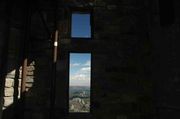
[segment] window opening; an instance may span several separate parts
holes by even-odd
[[[91,81],[91,53],[70,53],[70,57],[69,80],[69,112],[73,112],[86,113],[90,112],[90,99]]]
[[[91,38],[91,25],[90,20],[91,22],[90,17],[91,15],[88,13],[72,13],[71,24],[71,37],[74,38]]]

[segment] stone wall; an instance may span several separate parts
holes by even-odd
[[[7,43],[5,42],[7,38],[7,33],[8,29],[7,28],[8,24],[7,19],[8,18],[6,14],[5,14],[7,11],[5,2],[2,2],[0,6],[0,12],[1,16],[0,14],[1,19],[0,20],[0,70],[1,68],[0,75],[0,108],[1,106],[0,110],[0,114],[1,116],[2,115],[3,98],[4,86],[4,82],[5,74],[6,72],[5,73],[6,61],[5,63],[6,59],[6,56],[4,55],[5,53],[6,45]],[[2,117],[0,116],[0,118]]]
[[[152,76],[154,87],[154,98],[156,110],[156,114],[158,119],[166,119],[170,118],[177,119],[180,117],[179,115],[180,107],[178,99],[179,101],[179,50],[180,52],[179,45],[179,34],[180,30],[179,23],[180,19],[179,12],[179,1],[175,0],[174,0],[169,3],[162,3],[162,0],[159,4],[158,1],[153,1],[152,4],[152,15],[150,31],[150,36],[152,40],[153,46],[153,72]],[[165,18],[170,16],[165,14],[167,13],[165,11],[163,14],[163,9],[165,9],[168,8],[167,10],[173,13],[171,14],[175,14],[169,18]]]
[[[148,23],[147,19],[148,15],[148,10],[147,1],[121,1],[117,2],[113,1],[106,1],[108,2],[96,4],[102,7],[95,7],[94,15],[95,34],[97,34],[94,39],[99,41],[97,50],[94,52],[93,65],[95,70],[93,73],[95,74],[94,85],[94,89],[96,93],[93,93],[95,103],[94,112],[96,115],[95,117],[106,119],[111,118],[117,119],[118,118],[152,118],[153,112],[151,97],[152,91],[151,68],[151,42],[148,37]]]
[[[92,41],[73,41],[68,38],[68,42],[59,41],[58,54],[56,91],[55,108],[53,114],[55,118],[94,119],[128,119],[153,118],[152,97],[151,62],[151,48],[148,36],[148,10],[147,1],[142,0],[140,1],[123,0],[119,1],[103,1],[97,0],[94,4],[93,24],[94,36]],[[24,109],[24,117],[27,119],[44,119],[48,118],[50,109],[50,83],[52,79],[52,42],[49,41],[44,25],[38,12],[33,9],[31,28],[31,33],[29,36],[30,41],[28,47],[28,72],[26,82],[26,94],[24,107],[20,104],[19,91],[21,80],[22,49],[22,41],[25,39],[24,34],[24,12],[22,12],[23,7],[15,7],[17,2],[13,9],[11,21],[9,40],[8,61],[8,68],[5,85],[4,96],[3,117],[6,119],[14,117],[18,118],[21,114],[22,109]],[[83,115],[78,114],[72,115],[68,113],[68,92],[69,52],[92,52],[92,79],[91,114]],[[53,30],[53,10],[51,11],[50,6],[46,7],[47,4],[43,3],[41,7],[44,11],[41,13],[52,33]],[[60,11],[57,17],[60,29],[66,23],[65,27],[69,29],[69,17],[70,13],[67,10],[63,19]],[[68,34],[64,31],[66,38]]]
[[[22,109],[24,109],[24,117],[27,119],[48,119],[50,110],[50,97],[52,74],[52,46],[53,42],[49,38],[47,31],[41,18],[43,16],[46,24],[52,34],[54,27],[54,19],[58,19],[58,29],[63,33],[59,42],[58,53],[57,70],[56,75],[57,79],[56,84],[55,108],[53,114],[55,118],[84,119],[149,119],[156,118],[161,119],[171,118],[172,114],[178,116],[179,107],[178,103],[179,95],[179,44],[179,21],[178,4],[175,5],[175,21],[169,26],[161,26],[159,17],[158,4],[155,0],[150,2],[147,0],[95,0],[93,11],[93,32],[94,38],[90,41],[74,41],[69,38],[69,30],[70,10],[59,8],[58,16],[54,17],[53,2],[45,1],[40,5],[40,9],[43,11],[41,15],[36,11],[34,6],[32,17],[31,29],[29,37],[30,41],[28,45],[28,72],[26,82],[26,89],[25,104],[23,108],[20,103],[19,93],[21,81],[22,50],[22,41],[24,41],[24,14],[21,4],[16,10],[18,2],[14,7],[11,18],[11,23],[9,29],[9,45],[7,59],[7,73],[6,77],[3,97],[0,98],[4,100],[3,111],[4,119],[15,117],[21,114]],[[69,56],[69,52],[91,52],[92,56],[92,63],[91,108],[92,112],[89,114],[68,114],[68,104]],[[5,39],[4,30],[8,26],[4,26],[5,20],[0,18],[0,39]],[[75,5],[71,0],[66,3],[69,8]],[[0,50],[2,46],[4,40],[0,40]],[[4,7],[0,7],[1,11]]]
[[[93,18],[94,32],[94,38],[90,41],[75,41],[71,40],[69,43],[61,45],[59,54],[60,58],[58,61],[58,66],[57,75],[58,79],[57,84],[57,97],[56,101],[57,103],[56,107],[57,111],[57,118],[67,117],[75,119],[83,118],[92,119],[98,118],[99,119],[126,119],[153,118],[154,114],[153,104],[152,97],[152,93],[151,66],[152,55],[151,54],[151,42],[148,35],[148,20],[149,14],[147,1],[99,1],[97,0],[95,4]],[[92,88],[91,86],[92,95],[91,99],[92,103],[91,107],[92,111],[91,114],[84,115],[76,114],[66,114],[68,101],[68,97],[67,92],[69,84],[68,83],[68,70],[69,52],[92,52]]]

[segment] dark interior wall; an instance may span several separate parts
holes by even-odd
[[[98,118],[105,119],[113,118],[111,119],[144,118],[151,118],[153,113],[151,100],[152,96],[152,83],[150,75],[151,69],[150,62],[151,64],[151,47],[147,32],[147,5],[146,1],[137,2],[139,1],[98,1],[94,4],[98,5],[94,9],[94,15],[93,19],[94,25],[94,36],[93,40],[87,43],[79,42],[69,42],[60,46],[59,49],[59,56],[57,66],[57,82],[55,115],[60,118],[66,117],[73,118],[86,118],[94,119]],[[32,65],[31,64],[29,70],[34,70],[34,65],[35,65],[35,71],[30,71],[30,73],[27,82],[28,83],[27,87],[31,87],[26,94],[26,98],[25,117],[30,119],[41,118],[48,118],[49,100],[49,82],[51,79],[51,48],[45,34],[43,25],[37,12],[32,15],[32,26],[29,58],[36,63]],[[68,78],[68,69],[69,51],[77,51],[81,52],[81,47],[84,52],[92,52],[92,58],[92,113],[83,116],[76,114],[72,116],[67,113],[68,108],[67,104],[68,100],[67,94],[68,84],[67,82]],[[12,41],[16,42],[11,44],[16,47],[18,43],[15,36],[18,35],[18,21],[24,20],[24,17],[16,17],[18,15],[23,16],[23,13],[14,8],[13,11],[13,22],[16,28],[12,28]],[[9,118],[9,113],[13,114],[9,109],[11,106],[4,111],[4,118]],[[48,26],[51,26],[53,18],[49,18]],[[16,60],[13,60],[9,65],[16,65]],[[13,58],[17,59],[17,55],[13,54]],[[47,11],[43,15],[48,17]],[[32,88],[30,84],[34,81]],[[44,2],[44,6],[40,7],[46,8]],[[65,19],[65,23],[69,18]],[[83,44],[87,44],[85,48]]]
[[[95,115],[99,118],[139,118],[152,118],[153,111],[152,107],[151,96],[152,92],[151,67],[151,42],[148,37],[148,10],[147,1],[121,1],[110,1],[104,2],[104,7],[101,1],[98,5],[102,7],[95,8],[95,19],[94,23],[95,27],[95,40],[99,41],[97,51],[94,51],[94,73],[96,78],[94,80],[94,90],[98,92],[93,94],[95,98],[95,104],[100,105],[94,108]],[[104,115],[101,114],[104,113]]]
[[[1,116],[2,115],[3,97],[2,99],[3,95],[4,88],[4,81],[6,70],[6,64],[7,56],[5,55],[6,53],[7,47],[6,49],[8,42],[6,41],[8,36],[7,37],[8,33],[8,28],[7,28],[9,24],[8,19],[9,18],[8,14],[4,14],[7,13],[8,13],[8,11],[6,7],[7,7],[7,5],[5,1],[1,1],[0,7],[1,5],[0,12],[1,16],[0,17],[1,18],[0,21],[0,50],[1,48],[0,53],[0,67],[1,71],[0,72],[0,80],[1,78],[0,83],[0,105],[1,109],[0,110],[0,114]],[[0,118],[2,117],[0,116]]]
[[[3,42],[1,50],[2,53],[1,58],[2,62],[1,63],[1,87],[1,91],[0,95],[1,99],[1,109],[5,110],[4,109],[6,108],[5,105],[9,104],[18,99],[18,85],[16,89],[15,88],[18,83],[18,79],[14,74],[14,79],[12,78],[13,74],[10,72],[16,72],[16,75],[20,67],[19,68],[20,63],[19,62],[20,58],[18,57],[21,52],[20,51],[20,42],[22,35],[21,23],[23,23],[21,18],[19,18],[22,13],[19,7],[15,6],[14,5],[12,1],[10,4],[10,1],[1,1],[1,20],[2,27],[1,25],[2,33],[1,42]],[[10,112],[13,116],[14,112],[12,110],[11,106],[9,110],[9,114]],[[0,116],[1,119],[3,114],[3,113],[1,113]],[[19,27],[19,23],[21,24]],[[14,92],[14,96],[13,94],[12,92]],[[17,79],[16,81],[14,80]]]
[[[61,53],[59,53],[60,58],[58,61],[59,67],[57,72],[58,78],[57,87],[57,108],[60,108],[57,113],[57,117],[62,117],[61,112],[63,115],[63,110],[68,110],[64,107],[67,105],[68,101],[67,93],[66,93],[68,85],[68,69],[69,51],[82,52],[92,52],[92,98],[91,96],[92,103],[91,108],[93,113],[85,115],[76,114],[72,115],[69,115],[69,118],[78,119],[82,118],[99,119],[126,119],[153,118],[154,114],[152,98],[152,92],[151,65],[152,61],[151,46],[151,42],[148,35],[148,19],[149,15],[148,2],[146,1],[97,1],[95,4],[93,18],[94,34],[94,38],[90,41],[70,41],[69,44],[61,45]]]
[[[6,55],[7,59],[2,62],[4,66],[4,70],[7,69],[4,75],[5,82],[3,82],[1,99],[2,104],[0,109],[3,109],[3,113],[1,113],[0,118],[6,119],[25,118],[33,119],[38,118],[38,119],[43,118],[49,118],[50,102],[50,84],[52,73],[52,67],[51,69],[52,61],[52,41],[50,41],[50,36],[47,32],[46,26],[51,33],[54,29],[54,15],[53,6],[48,3],[39,5],[37,2],[32,2],[33,6],[31,6],[25,2],[19,1],[14,2],[16,3],[6,1],[2,8],[5,20],[2,24],[7,22],[9,25],[4,26],[3,32],[6,33],[6,29],[8,29],[8,34],[5,34],[7,38],[5,39],[1,39],[1,41],[8,41],[8,47],[4,46],[5,50],[1,51],[5,54],[3,54],[3,60]],[[21,81],[22,67],[22,62],[24,58],[28,58],[28,62],[26,82],[26,90],[24,99],[20,98]],[[46,11],[42,8],[49,5],[52,9],[49,10],[49,7],[46,7]],[[7,14],[6,10],[12,14]],[[46,16],[49,16],[48,20]],[[31,13],[31,15],[28,14]]]
[[[173,0],[165,4],[165,3],[161,1],[157,2],[154,1],[152,9],[153,8],[157,8],[153,10],[152,11],[152,15],[151,34],[151,38],[153,42],[153,73],[154,89],[156,107],[157,117],[159,119],[165,119],[169,118],[178,119],[179,117],[179,110],[180,112],[179,103],[179,52],[180,50],[178,44],[179,46],[179,4],[180,6],[179,1],[175,0]],[[168,15],[170,11],[171,13],[172,11],[171,15]],[[168,11],[166,14],[166,9]]]
[[[153,114],[152,103],[152,96],[151,63],[151,44],[148,38],[147,14],[148,10],[147,1],[132,1],[123,0],[119,1],[98,1],[95,3],[93,19],[94,33],[93,41],[83,42],[73,42],[70,40],[66,40],[66,42],[60,41],[58,56],[57,68],[56,97],[54,114],[56,118],[73,118],[78,119],[82,118],[93,119],[119,119],[152,118]],[[22,113],[13,113],[12,111],[24,109],[24,114],[25,118],[34,119],[43,119],[48,118],[50,106],[50,80],[52,80],[51,68],[52,42],[49,42],[48,36],[43,23],[39,14],[35,9],[36,7],[34,6],[32,18],[31,29],[29,37],[30,40],[28,48],[29,49],[28,58],[30,59],[29,64],[29,71],[27,79],[27,87],[25,108],[21,107],[19,101],[15,102],[4,110],[4,119],[15,117],[14,116]],[[67,113],[68,109],[67,101],[68,103],[68,71],[69,51],[84,52],[92,52],[92,97],[91,95],[92,103],[91,108],[92,112],[91,114],[83,115],[78,114],[70,115]],[[12,41],[11,46],[18,49],[19,40],[26,40],[24,36],[25,33],[24,28],[24,24],[26,23],[24,14],[26,15],[25,11],[16,9],[18,2],[13,9],[12,20],[12,35],[11,39]],[[53,31],[53,27],[54,13],[51,2],[46,1],[42,3],[38,7],[45,11],[42,14],[51,32]],[[67,9],[63,19],[60,11],[57,19],[60,27],[66,24],[65,28],[69,27],[68,22],[70,13]],[[17,68],[17,62],[18,56],[12,48],[10,55],[14,55],[10,58],[14,58],[7,64],[12,66],[12,69]],[[19,34],[23,34],[21,38],[15,37]],[[23,8],[24,8],[22,4],[18,4]],[[15,105],[16,108],[11,109]],[[13,114],[10,117],[9,113]],[[21,30],[21,24],[23,27]]]
[[[43,11],[41,16],[35,6],[33,5],[31,29],[29,36],[30,41],[28,47],[29,51],[28,55],[29,59],[28,64],[28,75],[26,84],[27,90],[26,97],[25,118],[30,119],[45,119],[49,117],[50,103],[50,82],[52,79],[52,41],[49,41],[49,36],[41,18],[43,16],[51,34],[54,29],[54,20],[57,19],[58,29],[63,32],[62,38],[59,42],[58,52],[57,73],[55,109],[53,114],[56,118],[91,119],[153,119],[163,119],[170,118],[174,119],[178,118],[180,108],[178,100],[179,100],[179,39],[179,0],[174,0],[172,4],[166,4],[161,7],[160,2],[155,0],[150,2],[147,0],[98,0],[94,3],[93,14],[93,37],[92,41],[85,42],[81,41],[74,42],[67,37],[69,28],[70,12],[68,9],[64,10],[60,7],[57,17],[54,13],[54,3],[47,1],[41,1],[39,8]],[[83,115],[78,114],[72,115],[68,115],[68,73],[69,51],[82,52],[92,52],[92,97],[91,114]],[[3,42],[7,38],[10,40],[7,58],[9,71],[19,68],[18,64],[21,57],[21,49],[23,39],[25,39],[24,34],[25,13],[23,5],[16,3],[12,10],[10,27],[8,27],[7,16],[6,12],[7,9],[5,4],[0,7],[1,12],[0,23],[0,53],[0,63],[5,64],[2,61],[4,57]],[[10,110],[12,106],[19,105],[18,100],[4,111],[4,119],[12,118],[14,116]],[[166,13],[162,13],[164,8],[168,8],[175,14],[170,18],[166,19]],[[10,35],[6,36],[7,28],[10,28]],[[75,4],[71,1],[68,5],[72,7]],[[22,108],[18,106],[13,110],[20,109]],[[1,100],[4,99],[1,94]],[[171,8],[167,6],[172,5]],[[5,89],[1,87],[2,91]],[[12,115],[9,117],[10,112]],[[170,21],[166,22],[169,19]]]

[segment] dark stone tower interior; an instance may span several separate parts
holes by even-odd
[[[163,0],[13,0],[1,0],[0,3],[0,119],[180,119],[180,62],[180,58],[178,54],[180,54],[179,40],[180,36],[180,0],[172,0],[167,2]],[[73,62],[75,58],[77,62]]]

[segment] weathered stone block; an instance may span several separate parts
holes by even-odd
[[[13,71],[8,72],[7,77],[8,78],[14,78],[15,76],[15,70],[11,70]]]
[[[18,99],[20,99],[21,89],[22,88],[18,88]]]
[[[21,79],[19,79],[19,83],[18,86],[21,87]]]
[[[26,87],[29,88],[31,88],[33,85],[33,83],[26,83]]]
[[[10,106],[13,102],[13,97],[4,97],[4,107],[6,107]]]
[[[14,79],[8,78],[6,78],[5,85],[5,87],[13,87],[14,85]]]
[[[26,83],[33,83],[34,81],[34,76],[27,76]]]
[[[9,88],[5,88],[4,95],[6,97],[14,96],[13,95],[14,91],[13,87]]]
[[[33,71],[29,71],[28,73],[27,71],[27,75],[34,75],[34,72]]]
[[[28,66],[27,70],[30,71],[31,71],[35,70],[35,66]]]

